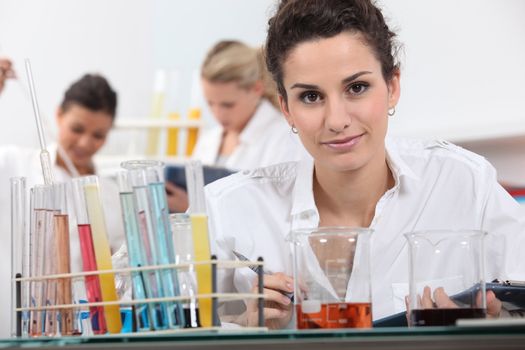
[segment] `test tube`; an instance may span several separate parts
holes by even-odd
[[[206,209],[204,193],[204,185],[202,163],[199,161],[188,161],[185,168],[189,201],[189,210],[192,229],[195,261],[209,261],[211,257],[208,230],[208,218],[206,214]],[[197,278],[197,286],[198,294],[212,294],[212,274],[211,265],[207,264],[195,266]],[[212,318],[212,298],[199,298],[199,318],[200,324],[204,327],[210,327],[213,325]]]
[[[122,167],[128,170],[129,178],[134,194],[136,214],[142,239],[145,249],[145,260],[148,265],[156,265],[167,264],[170,262],[166,245],[165,232],[163,225],[158,222],[155,207],[154,198],[148,185],[148,173],[145,169],[157,165],[157,161],[129,161],[121,163]],[[182,310],[178,303],[170,302],[166,303],[153,304],[153,311],[154,315],[153,322],[155,329],[176,328],[182,327],[183,323],[181,319]],[[152,298],[176,296],[175,287],[176,282],[173,278],[173,272],[167,269],[148,274],[148,279],[147,283],[151,288]]]
[[[119,185],[120,199],[127,243],[129,263],[130,267],[140,267],[145,265],[145,260],[142,247],[140,233],[136,213],[132,189],[128,177],[128,171],[120,170],[117,175]],[[135,305],[135,317],[138,331],[146,331],[151,329],[150,317],[151,317],[149,304],[145,303]],[[146,291],[149,290],[148,294],[151,295],[151,288],[146,288],[144,283],[147,279],[144,273],[138,272],[132,272],[133,298],[139,300],[146,299]]]
[[[11,190],[11,258],[12,278],[16,278],[27,277],[28,269],[28,255],[27,247],[28,239],[26,227],[26,179],[23,177],[10,178]],[[27,335],[27,323],[28,319],[24,313],[14,310],[19,307],[26,307],[29,305],[27,297],[27,293],[28,289],[26,283],[18,282],[12,282],[11,295],[11,305],[12,309],[11,318],[11,337],[21,337]]]
[[[144,248],[144,259],[145,265],[158,265],[158,246],[156,242],[156,236],[154,232],[153,221],[151,212],[150,201],[145,173],[139,166],[134,165],[133,161],[121,163],[122,167],[128,170],[129,182],[132,188],[133,194],[135,213],[139,226],[141,241]],[[145,282],[148,298],[161,298],[165,296],[160,270],[155,270],[146,272]],[[154,303],[149,305],[152,309],[152,325],[155,330],[162,330],[168,328],[168,313],[166,303]]]
[[[178,264],[183,263],[192,263],[194,252],[193,248],[191,222],[189,214],[183,213],[174,213],[170,215],[170,223],[172,231],[174,244],[177,249],[176,261]],[[196,291],[196,284],[194,266],[195,265],[191,264],[187,270],[179,271],[179,282],[181,295],[189,297],[189,300],[184,303],[185,328],[195,328],[200,327],[198,316],[198,303],[195,297]]]
[[[47,261],[44,257],[46,239],[52,226],[53,216],[51,192],[51,185],[37,185],[31,189],[31,200],[33,208],[31,215],[30,248],[30,255],[29,259],[30,263],[29,274],[32,277],[41,277],[44,275],[45,267]],[[44,306],[44,300],[47,296],[46,289],[47,285],[46,281],[41,280],[37,280],[30,283],[30,302],[32,307],[40,307]],[[33,310],[30,314],[29,335],[35,337],[42,336],[44,329],[44,318],[47,316],[45,312]]]
[[[151,195],[152,212],[157,236],[157,242],[159,249],[160,264],[174,264],[176,260],[175,248],[169,218],[169,211],[163,175],[164,165],[161,161],[145,167],[146,177]],[[165,289],[170,296],[180,296],[180,291],[177,273],[176,269],[166,270],[172,276],[165,281]],[[173,308],[170,313],[173,318],[172,327],[184,327],[184,313],[182,304],[177,302],[173,304]]]
[[[98,177],[93,175],[77,178],[73,180],[80,182],[83,188],[88,217],[91,230],[96,261],[97,266],[99,270],[112,270],[111,253],[106,228],[104,214],[99,192]],[[102,299],[105,302],[118,301],[115,285],[115,276],[111,273],[101,273],[99,277]],[[104,312],[107,330],[111,333],[120,333],[122,326],[120,314],[120,309],[118,305],[104,305]]]
[[[54,201],[54,229],[55,247],[54,251],[56,258],[56,273],[61,274],[67,274],[71,273],[70,260],[69,218],[66,196],[66,183],[53,183]],[[56,300],[57,304],[66,305],[72,304],[72,284],[70,278],[61,278],[56,281]],[[60,309],[60,331],[61,335],[68,335],[79,334],[75,328],[74,317],[74,310],[70,309]]]
[[[84,190],[84,181],[76,177],[73,181],[73,201],[77,224],[82,261],[82,268],[84,272],[97,270],[97,265],[91,228],[88,218]],[[91,328],[94,334],[105,334],[107,330],[103,306],[95,306],[89,308],[91,324]],[[102,298],[99,277],[95,275],[85,277],[86,296],[89,303],[101,302]]]
[[[46,226],[44,238],[43,247],[45,253],[51,253],[46,255],[44,266],[44,276],[52,275],[57,273],[56,235],[55,228],[55,216],[57,212],[55,209],[55,189],[53,185],[50,185],[48,194],[46,209]],[[53,336],[58,334],[58,310],[46,310],[44,314],[44,333],[48,336]],[[45,306],[53,306],[57,304],[57,280],[53,279],[50,279],[45,282],[44,297]]]

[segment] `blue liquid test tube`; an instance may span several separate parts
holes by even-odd
[[[129,182],[127,171],[122,170],[118,172],[118,178],[120,193],[120,199],[127,243],[129,261],[130,267],[140,267],[145,265],[145,260],[141,243],[141,237],[137,220],[132,189]],[[135,307],[135,315],[138,331],[147,331],[151,329],[151,324],[150,320],[152,316],[150,313],[151,309],[147,303],[143,304],[137,304]],[[133,289],[133,297],[137,300],[146,299],[147,294],[152,295],[151,288],[147,288],[144,283],[145,279],[142,272],[133,272],[131,276]]]
[[[145,266],[157,265],[160,264],[158,256],[158,247],[153,220],[151,212],[150,197],[144,170],[141,166],[136,166],[132,160],[121,164],[123,168],[128,170],[128,178],[132,188],[135,212],[140,234],[144,257]],[[144,283],[146,287],[148,298],[162,298],[168,296],[165,292],[163,283],[164,271],[155,270],[144,273]],[[152,320],[154,330],[161,330],[168,329],[169,325],[167,303],[153,303],[149,305],[152,309]]]
[[[162,265],[175,263],[175,257],[167,209],[167,201],[165,195],[163,183],[156,186],[150,186],[150,183],[160,183],[157,176],[158,167],[162,166],[162,162],[152,161],[129,161],[123,163],[122,167],[128,170],[129,178],[132,184],[138,220],[146,250],[146,262],[150,265]],[[161,284],[156,284],[157,289],[162,291],[162,296],[167,297],[180,296],[176,271],[168,269],[162,269],[156,273]],[[181,302],[167,302],[162,305],[167,305],[166,315],[169,328],[180,328],[184,326],[184,316]],[[159,198],[160,192],[164,196]]]
[[[161,176],[163,169],[162,163],[158,162],[161,164],[146,169],[148,186],[152,196],[152,210],[157,236],[157,241],[159,245],[161,264],[172,264],[176,263],[176,257],[175,250],[169,217],[169,212],[164,182],[162,180]],[[171,326],[174,328],[184,327],[185,323],[183,305],[177,301],[170,311],[170,317],[172,317]],[[167,292],[172,296],[181,296],[178,278],[176,269],[166,270],[166,274],[171,276],[167,278]]]

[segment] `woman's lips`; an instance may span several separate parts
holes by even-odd
[[[338,151],[348,151],[354,148],[359,142],[364,134],[360,134],[360,135],[353,136],[339,139],[329,140],[331,141],[322,142],[322,144],[330,149]]]

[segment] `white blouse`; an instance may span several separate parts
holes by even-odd
[[[295,134],[293,134],[284,117],[268,100],[263,99],[254,114],[240,134],[240,142],[231,155],[229,155],[221,166],[234,170],[250,169],[288,161],[300,159],[302,147]],[[222,140],[223,130],[222,125],[207,130],[203,130],[199,137],[191,158],[200,160],[207,165],[217,165],[217,159]]]
[[[399,139],[386,139],[387,159],[396,184],[383,195],[376,205],[375,215],[370,226],[374,231],[371,241],[372,308],[374,320],[405,310],[404,298],[408,293],[408,248],[403,233],[428,229],[480,229],[488,232],[486,243],[486,279],[490,280],[495,278],[525,280],[525,214],[522,207],[497,183],[495,170],[484,158],[444,141],[422,141]],[[254,260],[261,255],[265,259],[265,270],[292,275],[291,249],[285,238],[292,229],[318,227],[319,214],[315,204],[312,188],[313,174],[313,161],[309,156],[298,162],[290,162],[259,169],[243,171],[206,186],[206,196],[213,253],[218,255],[219,259],[235,260],[233,249]],[[232,270],[222,270],[219,280],[220,290],[246,292],[251,289],[256,274],[247,268]]]

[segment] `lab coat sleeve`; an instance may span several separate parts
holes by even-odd
[[[487,239],[485,240],[486,262],[486,270],[487,280],[491,280],[496,278],[525,281],[525,208],[512,198],[502,186],[497,182],[495,170],[490,166],[487,176],[486,189],[487,187],[486,201],[482,218],[482,229],[488,232]]]

